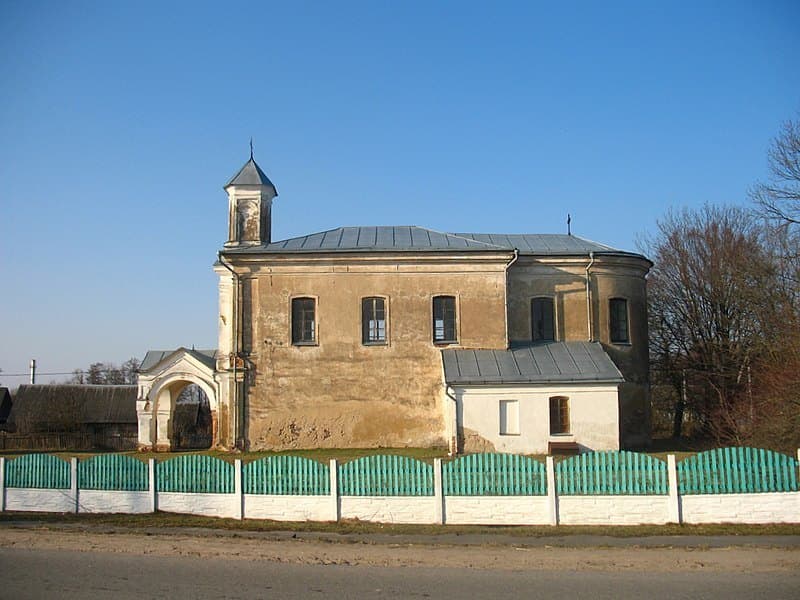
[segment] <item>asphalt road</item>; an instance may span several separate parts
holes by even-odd
[[[556,598],[636,599],[668,597],[673,599],[800,598],[800,574],[790,571],[754,573],[702,572],[653,573],[622,571],[499,571],[452,568],[385,567],[287,564],[259,561],[220,559],[213,560],[183,556],[157,556],[3,548],[0,552],[0,598],[17,599],[46,598],[113,598],[117,600],[151,598],[281,598],[291,599],[322,598],[482,598],[501,599]]]

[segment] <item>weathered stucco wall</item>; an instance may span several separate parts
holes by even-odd
[[[236,271],[247,272],[243,286],[244,306],[252,306],[253,319],[243,318],[242,343],[253,369],[247,387],[244,429],[251,448],[426,446],[448,444],[440,347],[432,342],[432,298],[437,295],[455,295],[457,306],[458,348],[506,348],[505,268],[510,257],[502,254],[449,257],[407,254],[373,257],[360,254],[354,257],[306,260],[296,257],[273,257],[252,263],[238,262]],[[316,298],[317,343],[309,346],[294,346],[291,342],[291,299],[302,295]],[[384,296],[387,308],[387,345],[363,346],[361,338],[361,298]]]
[[[509,269],[508,297],[509,307],[509,338],[513,341],[531,341],[531,299],[542,296],[553,297],[555,306],[556,339],[560,341],[574,341],[591,339],[602,343],[606,351],[620,370],[625,379],[619,390],[621,446],[628,448],[648,445],[650,437],[649,368],[646,283],[645,276],[649,268],[649,262],[640,258],[596,255],[590,269],[591,331],[590,336],[586,292],[586,269],[590,262],[590,258],[560,257],[523,257]],[[609,319],[609,301],[613,298],[627,299],[630,342],[625,344],[612,344],[610,340]]]

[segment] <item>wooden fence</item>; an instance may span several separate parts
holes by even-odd
[[[662,495],[668,493],[666,462],[644,454],[622,451],[620,452],[602,452],[588,453],[572,457],[557,464],[556,469],[558,495]]]
[[[749,448],[724,448],[695,455],[677,463],[678,494],[718,494],[798,491],[798,462],[796,458],[766,450]],[[628,452],[595,452],[572,457],[555,464],[554,477],[557,495],[665,495],[669,492],[667,463],[651,456]],[[543,463],[525,456],[501,454],[477,454],[460,457],[442,465],[442,492],[448,496],[535,496],[548,494],[546,469]],[[336,466],[337,494],[346,496],[434,496],[434,469],[430,463],[392,454],[365,457]],[[271,456],[244,464],[242,468],[242,490],[248,494],[273,495],[327,495],[332,493],[330,466],[307,458],[288,456]],[[234,494],[234,466],[229,462],[209,455],[182,455],[154,463],[158,492]],[[109,454],[78,461],[77,484],[81,489],[142,491],[149,488],[148,464],[135,457]],[[62,489],[71,487],[70,462],[48,454],[29,454],[6,459],[4,478],[6,487]]]
[[[489,496],[546,495],[546,469],[543,463],[521,455],[486,453],[469,455],[458,458],[443,465],[443,478],[444,494],[454,496]]]
[[[678,463],[677,468],[680,494],[756,493],[761,492],[785,492],[798,490],[798,461],[792,457],[768,450],[745,447],[717,449],[700,453]]]
[[[137,434],[102,434],[86,432],[48,432],[24,434],[0,432],[0,450],[21,451],[75,451],[108,450],[120,452],[136,449],[137,439]]]

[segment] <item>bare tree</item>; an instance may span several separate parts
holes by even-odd
[[[87,370],[78,369],[74,370],[70,382],[80,384],[109,385],[127,385],[135,384],[137,380],[140,363],[137,358],[130,358],[119,367],[111,363],[96,362],[91,364]]]
[[[668,386],[672,390],[673,436],[681,436],[684,417],[691,417],[701,432],[723,441],[741,442],[753,424],[751,368],[766,354],[765,350],[781,330],[775,317],[784,303],[773,297],[777,272],[773,258],[764,246],[764,229],[757,218],[741,208],[707,206],[702,209],[672,212],[659,222],[657,234],[646,241],[647,251],[655,263],[649,279],[649,312],[654,383]]]
[[[751,191],[751,195],[765,216],[779,225],[792,226],[800,225],[800,119],[796,121],[790,120],[784,123],[781,132],[773,141],[768,154],[768,159],[771,176],[769,182],[759,182]]]

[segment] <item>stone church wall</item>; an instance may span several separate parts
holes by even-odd
[[[440,346],[432,342],[432,297],[438,294],[457,297],[458,348],[506,348],[505,268],[509,258],[495,254],[490,257],[440,257],[425,256],[334,258],[327,260],[270,259],[255,267],[246,286],[245,307],[252,307],[253,320],[245,319],[242,337],[253,368],[247,385],[245,427],[250,448],[363,447],[446,446],[449,436],[443,380]],[[386,299],[388,328],[386,345],[364,346],[361,339],[361,298],[380,295]],[[301,295],[316,298],[317,344],[297,347],[291,343],[291,299]]]

